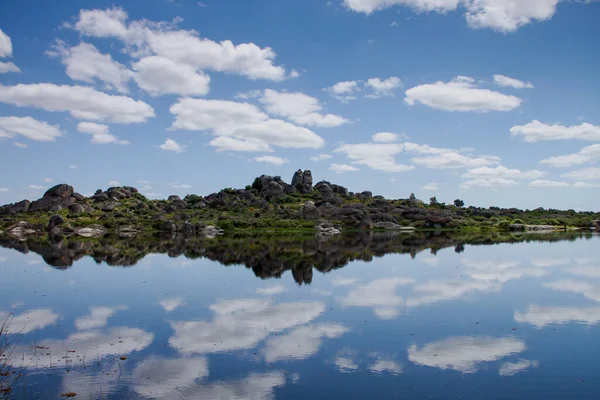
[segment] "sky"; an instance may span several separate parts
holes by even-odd
[[[52,184],[67,183],[84,195],[115,185],[132,185],[152,199],[191,193],[206,195],[226,187],[243,188],[261,174],[279,175],[289,182],[297,169],[311,169],[315,182],[326,179],[356,192],[367,190],[392,198],[406,198],[412,193],[426,201],[432,196],[449,203],[460,197],[467,205],[530,208],[540,207],[597,211],[600,183],[600,1],[592,0],[197,0],[60,1],[33,0],[29,2],[2,1],[0,9],[0,204],[39,198]]]

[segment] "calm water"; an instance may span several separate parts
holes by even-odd
[[[598,234],[520,237],[380,234],[347,236],[324,239],[296,236],[235,237],[188,241],[175,238],[155,242],[91,241],[12,241],[4,237],[0,240],[0,313],[15,313],[9,331],[22,334],[9,363],[26,374],[18,380],[14,398],[53,399],[72,391],[78,398],[257,399],[600,399],[600,267]]]

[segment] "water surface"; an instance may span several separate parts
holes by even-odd
[[[321,238],[304,235],[231,236],[205,240],[177,238],[132,241],[43,238],[18,241],[0,236],[0,314],[14,313],[9,330],[19,340],[9,363],[24,374],[14,387],[14,398],[53,399],[70,392],[79,398],[250,399],[387,399],[410,398],[453,399],[600,399],[600,334],[600,262],[597,257],[600,236],[573,234],[527,236],[375,233]]]

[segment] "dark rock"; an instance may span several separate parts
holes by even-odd
[[[186,209],[187,207],[187,203],[179,198],[174,200],[168,205],[176,209]]]
[[[72,204],[68,206],[68,208],[69,214],[73,214],[74,215],[83,213],[85,210],[84,206],[80,204]]]
[[[334,184],[329,185],[334,193],[344,197],[349,196],[349,194],[348,189],[342,186]]]
[[[118,190],[114,188],[110,189],[112,190],[107,191],[107,196],[110,198],[118,200],[122,199],[126,197],[125,194]]]
[[[363,191],[361,194],[363,200],[370,200],[374,197],[373,196],[372,192],[368,191]]]
[[[26,212],[29,210],[31,203],[29,200],[23,200],[19,202],[9,206],[8,209],[9,213],[17,213]]]
[[[300,187],[302,186],[304,181],[303,172],[300,168],[299,170],[298,169],[294,174],[291,183],[291,185],[296,187]]]
[[[282,197],[285,195],[284,191],[281,185],[276,182],[272,181],[271,181],[263,191],[266,198],[269,201],[277,198]]]
[[[320,216],[318,208],[311,202],[306,202],[301,210],[303,218],[307,220],[316,220],[320,218]]]
[[[77,201],[81,201],[85,200],[85,196],[81,195],[83,194],[78,193],[74,192],[76,193],[73,193],[72,197],[74,197]]]
[[[171,202],[177,200],[181,201],[181,200],[180,196],[176,195],[171,195],[168,197],[168,201]]]
[[[95,202],[102,202],[107,201],[109,200],[109,196],[105,193],[104,192],[100,192],[91,197]]]
[[[42,198],[31,203],[30,208],[29,206],[29,211],[48,211],[53,204],[54,204],[50,198],[46,197],[47,198]]]
[[[64,218],[60,215],[53,215],[50,219],[48,223],[47,230],[49,230],[49,231],[56,227],[64,224],[65,222]]]
[[[320,193],[323,198],[327,198],[335,196],[332,189],[328,183],[324,181],[321,181],[314,186],[314,190],[315,189]]]
[[[110,201],[112,202],[107,202],[102,204],[100,207],[101,210],[106,212],[109,211],[113,211],[119,204],[118,202]]]
[[[53,204],[49,209],[49,211],[53,212],[57,212],[62,210],[64,208],[59,204]]]
[[[161,232],[171,232],[171,233],[175,232],[177,228],[175,224],[171,221],[166,221],[162,223],[159,228]]]
[[[188,222],[183,222],[176,227],[177,231],[185,237],[190,237],[194,235],[194,227]]]
[[[73,187],[66,184],[59,184],[49,189],[44,193],[43,197],[45,198],[50,197],[54,197],[65,198],[72,195],[74,191]]]

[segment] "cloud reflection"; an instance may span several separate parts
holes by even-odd
[[[542,329],[545,325],[558,324],[579,323],[592,325],[600,322],[600,307],[596,306],[576,308],[577,307],[545,307],[531,304],[525,312],[514,312],[514,321],[521,323],[528,323]]]
[[[115,314],[118,311],[126,310],[128,308],[125,306],[118,306],[113,308],[105,307],[94,307],[90,308],[90,315],[79,318],[75,320],[75,325],[76,329],[81,330],[86,330],[93,329],[102,328],[106,326],[109,318]]]
[[[6,333],[11,334],[26,334],[38,329],[42,329],[48,326],[56,323],[60,316],[61,315],[55,313],[50,309],[42,308],[44,309],[32,309],[16,315],[11,318],[9,318],[10,313],[0,311],[0,321],[4,321],[8,317],[10,322],[6,328]]]
[[[511,376],[524,371],[530,368],[536,368],[539,366],[539,362],[535,360],[530,360],[522,359],[515,363],[511,362],[507,362],[503,363],[499,369],[499,375],[504,376]]]

